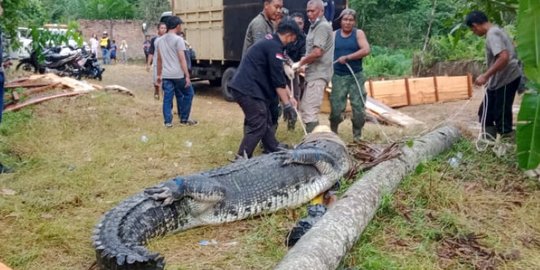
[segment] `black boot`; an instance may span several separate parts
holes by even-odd
[[[335,133],[336,134],[338,134],[338,127],[339,123],[333,122],[331,120],[330,125],[331,131]]]
[[[483,138],[487,139],[488,140],[492,140],[492,141],[496,139],[497,135],[497,131],[495,126],[486,126],[483,131]]]
[[[315,128],[315,127],[319,125],[319,122],[317,121],[315,122],[311,122],[304,124],[306,125],[306,129],[307,133],[311,133]]]

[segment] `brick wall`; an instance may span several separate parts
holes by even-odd
[[[116,40],[118,48],[124,38],[128,45],[128,59],[144,59],[144,53],[142,47],[145,37],[142,31],[142,21],[136,20],[79,20],[79,29],[82,33],[84,41],[89,42],[90,38],[93,33],[97,34],[98,40],[101,38],[103,31],[107,31],[110,38]],[[156,26],[150,25],[147,33],[150,37],[156,35]],[[120,55],[118,51],[117,55],[117,59],[120,59]]]

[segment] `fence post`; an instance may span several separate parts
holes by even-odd
[[[436,102],[439,102],[439,97],[438,88],[437,77],[435,76],[433,76],[434,85],[435,97]]]
[[[408,78],[406,78],[404,79],[405,83],[406,95],[407,100],[407,104],[408,106],[411,105],[411,98],[410,93],[409,82]]]
[[[376,98],[374,96],[373,83],[371,79],[368,80],[369,89],[369,93],[372,98]]]
[[[468,93],[468,97],[471,98],[472,96],[472,75],[471,73],[467,73],[467,81]]]

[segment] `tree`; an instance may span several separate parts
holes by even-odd
[[[138,5],[136,11],[136,18],[140,19],[152,25],[158,22],[161,14],[165,11],[171,10],[170,4],[168,0],[139,0]]]
[[[126,0],[90,0],[85,3],[84,8],[84,14],[83,18],[90,19],[133,19],[134,17],[134,9],[133,5],[130,1]]]

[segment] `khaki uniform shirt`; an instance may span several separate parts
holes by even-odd
[[[265,17],[263,13],[259,13],[250,23],[248,26],[245,37],[242,55],[246,54],[248,48],[250,47],[256,42],[263,39],[267,34],[274,34],[274,28],[272,22]]]
[[[306,71],[306,81],[311,81],[319,79],[324,79],[327,83],[331,80],[333,69],[334,41],[332,27],[330,23],[323,16],[310,26],[306,39],[306,55],[310,54],[315,47],[322,49],[323,55],[312,63],[307,66]]]

